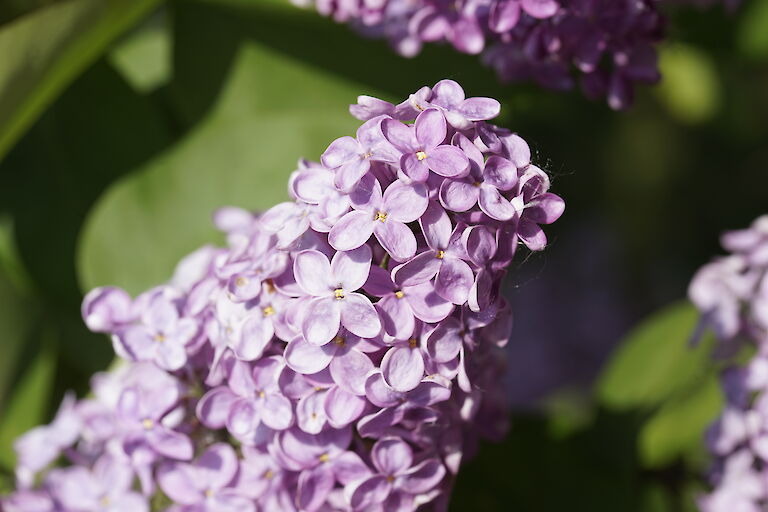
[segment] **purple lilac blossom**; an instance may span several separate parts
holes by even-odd
[[[462,53],[479,54],[484,64],[494,69],[503,82],[533,81],[545,87],[557,90],[569,90],[579,84],[585,95],[593,99],[604,98],[612,109],[624,109],[632,103],[634,83],[654,83],[660,79],[657,63],[657,46],[665,36],[665,19],[661,9],[667,4],[696,3],[704,7],[719,0],[343,0],[291,0],[297,5],[315,7],[319,13],[341,23],[349,23],[364,36],[388,39],[396,51],[407,58],[419,53],[424,43],[447,43]],[[498,106],[473,98],[465,99],[461,87],[437,85],[436,94],[430,105],[445,109],[448,122],[458,129],[465,129],[470,122],[492,118],[498,111]],[[352,113],[363,120],[379,114],[397,115],[390,107],[365,96]],[[726,0],[725,4],[733,11],[739,0]]]
[[[204,247],[183,259],[170,282],[133,298],[117,287],[98,288],[86,296],[81,313],[90,329],[109,334],[121,364],[92,378],[92,396],[78,401],[69,394],[53,422],[24,434],[17,442],[17,491],[0,501],[4,510],[28,512],[165,510],[171,512],[275,510],[288,511],[413,511],[423,506],[444,507],[462,461],[473,454],[479,438],[500,439],[507,429],[506,400],[500,382],[513,317],[498,289],[518,246],[540,251],[547,243],[540,225],[552,223],[564,212],[563,200],[550,192],[547,175],[531,163],[529,147],[520,136],[485,122],[499,113],[499,103],[489,98],[466,98],[458,83],[443,80],[434,89],[424,87],[398,106],[366,96],[350,109],[366,121],[354,137],[342,137],[331,143],[318,164],[302,160],[288,182],[292,199],[258,215],[236,208],[223,208],[214,214],[215,225],[226,232],[226,248]],[[505,9],[545,15],[547,5],[528,0],[511,2]]]
[[[719,342],[721,355],[732,358],[742,347],[749,346],[754,350],[753,358],[744,364],[732,364],[723,372],[722,383],[726,403],[721,415],[707,432],[707,443],[715,459],[714,467],[711,473],[712,491],[699,499],[700,509],[705,512],[762,511],[768,496],[766,466],[768,459],[768,216],[762,216],[754,221],[749,228],[725,233],[721,239],[722,246],[731,254],[719,258],[701,268],[694,277],[689,288],[689,296],[701,313],[701,320],[695,336],[695,341],[707,329],[711,329]]]

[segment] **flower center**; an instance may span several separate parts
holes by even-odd
[[[258,397],[264,399],[266,395],[264,391],[262,390],[257,392]]]
[[[363,160],[369,158],[373,156],[373,153],[371,152],[367,152],[362,155]]]
[[[245,277],[239,276],[235,281],[235,285],[238,287],[245,287],[249,282],[249,280]]]
[[[150,430],[152,429],[154,425],[154,421],[150,418],[146,418],[141,421],[142,427],[146,430]]]
[[[109,497],[105,495],[104,497],[103,495],[99,501],[102,507],[107,507],[109,506],[111,502]]]
[[[336,336],[333,340],[334,343],[341,347],[344,347],[345,345],[345,339],[341,336]]]
[[[321,463],[325,463],[329,461],[330,459],[329,455],[326,452],[318,457],[318,459]]]
[[[344,299],[345,295],[344,296],[344,291],[342,288],[338,288],[334,290],[334,294],[335,298],[339,300]]]
[[[389,475],[386,477],[386,481],[390,483],[392,483],[395,479],[395,477],[391,475]]]
[[[262,309],[263,316],[267,317],[274,314],[275,312],[275,310],[271,305],[266,307]]]
[[[417,159],[420,161],[422,161],[427,158],[427,156],[426,152],[422,151],[418,151],[416,154]]]
[[[213,497],[214,493],[215,492],[211,489],[206,489],[204,493],[207,498],[209,498]]]
[[[267,279],[264,283],[268,292],[268,293],[272,294],[275,293],[276,289],[275,287],[272,279]]]
[[[443,259],[445,254],[445,251],[443,250],[437,250],[436,253],[435,257],[438,259]]]
[[[273,478],[274,476],[274,474],[272,470],[270,469],[263,474],[263,478],[268,480]]]
[[[479,187],[481,186],[481,182],[477,181],[476,180],[473,184],[474,187]]]
[[[386,212],[378,211],[375,216],[374,221],[378,221],[385,222],[387,218],[387,214]]]
[[[416,338],[412,338],[408,340],[409,347],[413,349],[417,347],[418,343],[418,341]]]
[[[165,341],[166,339],[165,335],[161,334],[163,333],[157,333],[153,338],[156,342],[161,343]]]
[[[404,296],[404,292],[400,290],[396,290],[394,294],[397,299],[402,299]]]

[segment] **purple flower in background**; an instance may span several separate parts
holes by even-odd
[[[110,334],[121,364],[92,378],[93,393],[81,401],[68,394],[52,424],[31,430],[17,440],[17,491],[0,500],[3,511],[43,512],[86,511],[133,512],[161,508],[170,512],[234,511],[401,511],[446,507],[454,478],[481,438],[501,439],[508,423],[504,396],[497,387],[503,371],[501,351],[510,335],[512,311],[498,290],[520,243],[539,250],[547,240],[540,228],[562,214],[562,199],[550,193],[548,176],[531,163],[530,149],[520,136],[485,122],[499,114],[499,102],[489,98],[467,98],[458,83],[444,79],[433,88],[423,87],[398,105],[362,95],[349,111],[366,121],[354,137],[343,137],[330,144],[320,164],[301,160],[287,187],[292,199],[257,215],[239,208],[218,209],[213,221],[227,235],[225,248],[204,247],[182,259],[169,283],[132,298],[119,288],[101,287],[86,295],[81,312],[90,329]],[[445,38],[468,52],[483,48],[483,30],[468,3],[455,12],[438,3],[415,14],[412,22],[424,36]],[[382,3],[323,0],[323,10],[342,19],[377,15]],[[722,430],[721,443],[764,445],[766,428],[749,435],[734,422]],[[768,384],[768,358],[763,354],[749,370],[752,387]],[[747,236],[732,242],[755,256],[761,254]],[[768,318],[755,314],[755,325],[766,326]],[[743,301],[743,292],[727,300]],[[524,1],[525,13],[536,2]]]
[[[420,53],[424,43],[450,43],[459,53],[480,54],[482,63],[494,69],[501,82],[532,81],[550,89],[567,90],[579,85],[588,98],[604,98],[612,109],[625,109],[632,103],[635,83],[655,83],[660,79],[656,47],[665,37],[665,19],[662,6],[669,3],[647,0],[620,2],[612,0],[456,0],[446,1],[424,0],[291,0],[296,4],[314,6],[321,14],[350,25],[364,36],[387,38],[396,51],[407,58]],[[464,103],[463,91],[454,81],[444,80],[435,86],[435,97],[424,96],[422,106],[444,107],[450,124],[461,131],[471,127],[471,122],[490,119],[499,108],[484,98],[471,98]],[[401,120],[401,113],[394,105],[363,95],[351,109],[352,114],[364,121],[381,114]],[[726,5],[731,8],[739,1],[727,0]],[[698,0],[712,5],[716,0]],[[678,0],[670,3],[682,4],[686,2]]]
[[[46,485],[54,501],[64,510],[70,511],[127,512],[142,512],[149,511],[149,507],[145,497],[138,493],[131,490],[134,477],[132,471],[121,462],[108,455],[103,455],[94,465],[93,470],[80,466],[76,466],[64,469],[53,469],[46,479]]]
[[[757,219],[749,229],[725,233],[722,238],[722,245],[732,253],[707,264],[696,273],[689,287],[689,297],[701,314],[700,324],[694,336],[694,341],[701,335],[704,328],[712,328],[721,346],[720,357],[731,357],[731,366],[724,371],[721,380],[726,401],[722,414],[707,432],[707,443],[716,460],[711,479],[714,489],[698,500],[700,509],[707,512],[715,512],[735,510],[759,511],[768,497],[768,491],[764,484],[766,475],[763,463],[768,456],[768,363],[768,276],[768,243],[766,215]],[[745,345],[750,345],[755,353],[747,364],[739,363],[739,349]]]
[[[330,263],[323,253],[311,250],[299,253],[294,262],[294,271],[297,282],[304,292],[313,297],[308,303],[301,325],[303,335],[308,342],[316,344],[324,344],[330,341],[338,331],[340,324],[357,336],[371,338],[380,332],[381,326],[378,316],[369,299],[356,291],[361,288],[367,279],[371,260],[371,249],[367,246],[362,246],[354,250],[336,253]]]

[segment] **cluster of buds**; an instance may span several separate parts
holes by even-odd
[[[103,511],[412,511],[426,504],[442,510],[463,460],[475,450],[478,439],[503,437],[508,419],[501,378],[504,358],[501,350],[510,336],[512,315],[500,292],[501,281],[519,246],[541,251],[548,242],[540,225],[554,222],[564,212],[563,200],[550,192],[548,175],[530,162],[530,149],[520,136],[485,122],[499,114],[499,102],[488,98],[466,98],[460,85],[448,80],[420,90],[398,106],[364,95],[349,111],[364,122],[355,136],[335,139],[317,163],[302,161],[288,182],[292,199],[258,215],[236,208],[219,209],[213,220],[227,235],[227,248],[203,247],[182,260],[170,282],[133,298],[120,288],[104,287],[89,292],[83,304],[83,319],[92,331],[108,333],[123,365],[92,380],[93,395],[80,401],[68,396],[53,423],[28,432],[16,442],[18,490],[2,502],[5,512]],[[63,455],[70,465],[52,464]]]
[[[708,432],[708,446],[716,460],[711,477],[714,488],[711,493],[701,498],[699,504],[703,512],[763,511],[768,497],[768,215],[754,221],[750,228],[726,233],[721,240],[723,247],[731,253],[706,265],[696,274],[689,288],[689,296],[702,314],[699,335],[704,327],[713,330],[720,344],[719,350],[724,357],[734,357],[746,349],[755,353],[746,364],[734,364],[723,373],[723,387],[726,400],[723,412]]]
[[[655,83],[659,78],[655,46],[664,35],[664,20],[659,10],[659,0],[292,0],[299,5],[314,5],[319,12],[340,22],[352,23],[362,34],[388,39],[400,54],[411,57],[419,53],[424,43],[441,42],[451,44],[459,53],[482,54],[483,61],[494,69],[502,81],[534,81],[545,87],[560,90],[572,89],[577,84],[576,75],[585,94],[594,99],[605,97],[612,108],[621,109],[632,103],[634,83]]]

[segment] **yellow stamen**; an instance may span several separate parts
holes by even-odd
[[[313,388],[315,389],[313,390],[318,391],[322,391],[324,388],[320,386],[317,386]]]
[[[445,254],[445,251],[441,250],[437,250],[439,251],[436,251],[436,258],[439,259],[443,259]]]
[[[427,154],[423,151],[420,151],[416,153],[417,159],[420,161],[422,161],[427,158]]]
[[[108,507],[110,504],[110,499],[108,496],[104,496],[99,500],[101,505],[104,507]]]
[[[275,311],[274,309],[271,305],[264,308],[263,308],[262,312],[265,317],[269,316],[275,313]]]
[[[395,297],[399,299],[402,299],[404,296],[404,292],[400,290],[397,290],[395,293]]]
[[[385,222],[387,218],[387,213],[379,211],[378,211],[375,216],[374,221],[378,221]]]
[[[211,489],[206,489],[204,493],[207,498],[209,498],[213,497],[214,493],[215,492]]]
[[[317,417],[317,413],[316,412],[312,412],[311,414],[311,418],[314,419],[318,418]]]
[[[334,343],[341,347],[345,346],[345,339],[341,336],[336,336],[333,340]]]
[[[342,288],[338,288],[334,290],[334,292],[335,298],[341,300],[339,299],[344,299],[344,291]]]
[[[161,343],[165,341],[166,339],[164,335],[160,333],[159,333],[154,336],[154,340],[157,342]]]
[[[274,474],[272,470],[267,470],[262,477],[268,480],[273,478],[274,476]]]
[[[145,430],[149,430],[153,428],[154,424],[154,420],[147,418],[146,418],[141,421],[142,425]]]
[[[329,461],[330,459],[329,455],[326,453],[323,454],[318,457],[320,458],[318,458],[321,463],[325,463]]]
[[[267,279],[264,283],[268,293],[272,294],[275,293],[276,289],[274,285],[274,283],[272,279]]]
[[[473,186],[478,187],[480,187],[481,183],[482,182],[477,181],[473,183]]]
[[[256,394],[258,394],[259,398],[265,398],[265,396],[266,396],[264,391],[260,391]]]
[[[414,338],[412,338],[408,340],[409,346],[411,349],[416,348],[418,344],[418,340]]]
[[[373,156],[373,153],[369,152],[367,152],[362,155],[363,160],[369,158]]]
[[[242,277],[238,277],[235,281],[236,286],[239,287],[245,287],[249,282],[249,280],[245,277],[240,276]]]
[[[386,477],[386,481],[390,483],[392,483],[395,479],[395,477],[391,475],[389,475]]]

